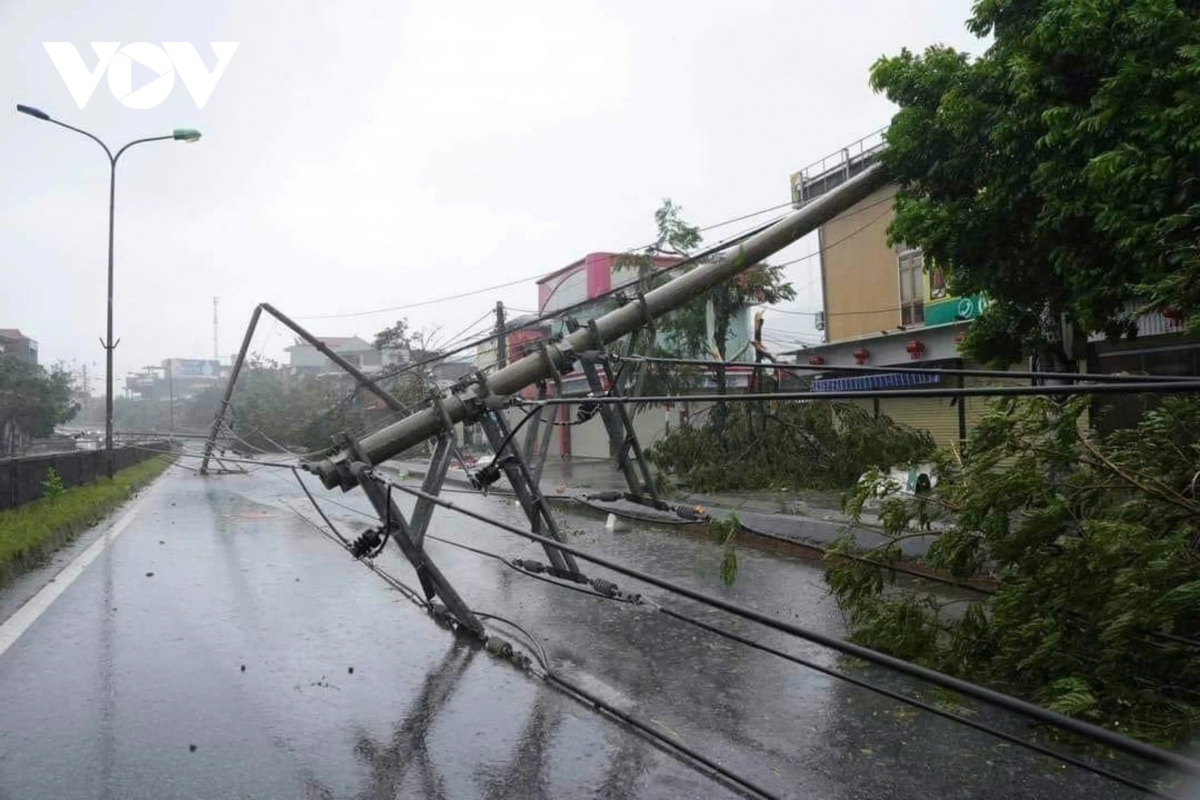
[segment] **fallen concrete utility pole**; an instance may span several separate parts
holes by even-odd
[[[595,320],[595,331],[606,344],[640,328],[765,259],[882,188],[887,180],[877,164],[742,243],[731,253],[695,269]],[[567,337],[564,341],[518,360],[485,379],[481,375],[475,386],[460,394],[448,393],[442,400],[442,410],[429,406],[360,440],[361,454],[376,465],[437,434],[445,427],[445,413],[453,424],[494,409],[514,393],[570,369],[579,353],[595,348],[593,331],[584,327]],[[319,475],[325,487],[349,490],[358,484],[344,451],[329,458],[307,464],[305,468]]]

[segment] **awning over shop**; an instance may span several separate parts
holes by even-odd
[[[813,391],[824,392],[859,391],[899,388],[940,383],[942,376],[937,373],[902,373],[892,372],[849,377],[818,379],[813,382]]]

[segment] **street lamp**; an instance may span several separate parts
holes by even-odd
[[[37,108],[19,104],[15,107],[19,112],[79,133],[93,140],[103,148],[110,162],[110,189],[108,257],[107,322],[107,340],[101,343],[106,352],[106,420],[105,443],[107,475],[111,478],[114,472],[113,445],[113,351],[119,342],[113,342],[113,246],[116,166],[121,155],[132,146],[148,142],[168,140],[195,142],[201,138],[200,132],[194,129],[183,128],[175,129],[171,135],[144,138],[132,141],[124,145],[114,154],[102,140],[88,132],[57,120]]]

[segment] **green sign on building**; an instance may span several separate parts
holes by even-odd
[[[944,324],[959,321],[973,319],[979,316],[987,306],[987,300],[980,294],[961,297],[948,297],[927,303],[924,310],[924,322],[926,326]]]

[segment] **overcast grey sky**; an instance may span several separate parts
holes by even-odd
[[[963,28],[971,0],[699,0],[327,2],[45,2],[0,4],[0,76],[10,103],[1,123],[0,327],[17,327],[40,342],[42,360],[103,365],[108,167],[98,146],[76,134],[14,112],[21,101],[104,138],[111,146],[191,125],[204,131],[200,143],[152,142],[127,152],[118,169],[116,232],[116,375],[171,357],[212,357],[212,296],[220,296],[220,353],[235,353],[254,304],[265,300],[300,318],[402,305],[549,272],[590,252],[630,248],[653,237],[653,212],[663,196],[675,199],[691,222],[706,225],[787,201],[789,173],[887,124],[893,109],[867,87],[868,68],[878,56],[941,42],[977,52],[982,48]],[[216,61],[209,41],[241,43],[202,111],[178,78],[170,97],[156,108],[135,111],[117,101],[103,78],[84,109],[78,108],[42,45],[44,41],[72,42],[92,69],[91,42],[192,42],[210,69]],[[400,313],[304,321],[318,335],[370,335],[403,315],[417,328],[440,325],[448,337],[481,316],[499,300],[518,309],[536,308],[536,288],[532,283]],[[816,258],[789,271],[801,296],[792,311],[819,309]],[[808,316],[771,314],[771,338],[793,340],[812,329]],[[266,324],[255,348],[278,357],[288,338],[275,324]],[[814,248],[802,241],[779,260]]]

